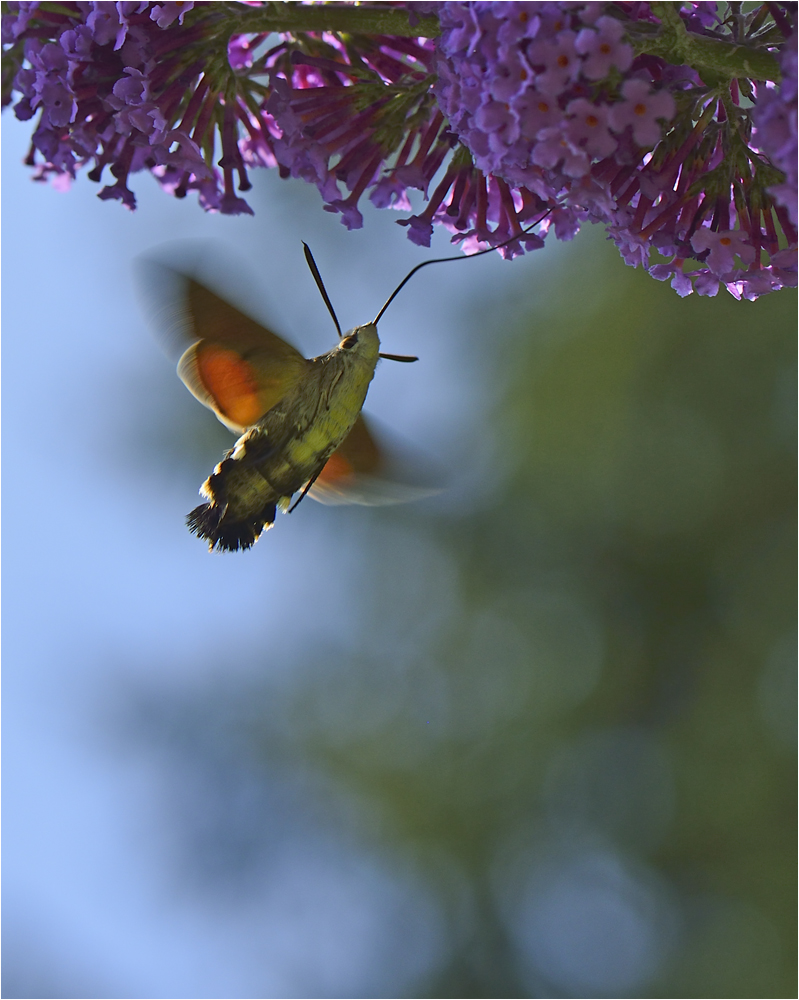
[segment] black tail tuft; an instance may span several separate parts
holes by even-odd
[[[228,507],[213,503],[206,503],[200,505],[187,515],[186,522],[190,531],[209,542],[209,550],[234,551],[249,549],[259,537],[263,530],[272,526],[276,515],[276,508],[274,504],[269,504],[256,516],[243,521],[234,522],[227,515]]]

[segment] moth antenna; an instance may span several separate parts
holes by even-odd
[[[544,218],[551,213],[556,206],[552,207],[527,228],[509,238],[496,246],[485,249],[472,254],[433,259],[421,263],[413,267],[391,294],[372,323],[376,326],[394,299],[414,274],[424,267],[432,264],[469,259],[499,250],[510,243],[531,232]],[[393,360],[400,360],[396,356]]]
[[[318,268],[308,245],[303,241],[304,252],[307,263],[334,323],[340,338],[343,336],[341,328],[335,312],[325,287]]]

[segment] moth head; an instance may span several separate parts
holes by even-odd
[[[370,364],[376,364],[379,353],[380,344],[376,324],[370,323],[349,330],[342,338],[338,347],[339,352],[352,357],[357,357]]]

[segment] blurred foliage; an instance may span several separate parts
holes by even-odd
[[[433,504],[373,513],[358,511],[365,564],[348,640],[306,648],[293,686],[211,694],[203,705],[148,706],[149,730],[166,730],[194,761],[226,759],[225,779],[207,783],[184,819],[195,830],[218,824],[209,855],[234,848],[239,860],[269,851],[270,805],[238,812],[230,807],[231,769],[250,776],[301,773],[318,822],[338,824],[385,856],[408,858],[446,917],[449,937],[434,975],[414,984],[414,995],[429,997],[596,996],[790,997],[795,995],[795,294],[785,292],[753,302],[676,296],[669,287],[620,265],[612,248],[590,236],[578,242],[559,275],[519,288],[517,302],[473,304],[470,350],[497,383],[483,427],[494,443],[489,498],[454,512]]]

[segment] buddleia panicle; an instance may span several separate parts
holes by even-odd
[[[540,248],[550,234],[570,240],[585,222],[603,223],[625,262],[671,283],[678,294],[715,295],[723,285],[733,296],[751,298],[796,283],[797,172],[796,4],[767,2],[748,11],[709,3],[429,2],[383,4],[381,10],[406,18],[404,35],[336,29],[337,16],[368,17],[350,4],[276,5],[216,3],[32,3],[8,3],[3,18],[3,99],[21,120],[36,118],[28,161],[36,176],[66,186],[82,167],[102,186],[98,196],[136,207],[129,177],[148,170],[165,191],[179,198],[195,191],[203,209],[230,214],[253,213],[245,198],[253,167],[269,167],[316,184],[326,210],[338,214],[349,229],[362,227],[361,199],[404,213],[398,221],[413,242],[428,247],[434,228],[442,225],[467,252],[501,244],[504,257]],[[330,18],[329,30],[302,31],[291,21],[311,9]],[[420,18],[436,29],[413,35]]]

